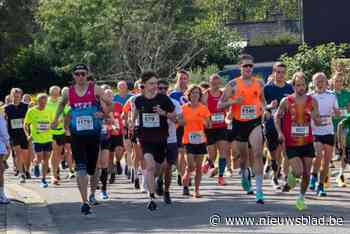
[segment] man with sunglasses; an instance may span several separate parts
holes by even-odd
[[[282,99],[287,96],[294,93],[293,86],[285,82],[285,78],[286,66],[280,62],[276,62],[273,66],[273,78],[271,82],[267,84],[264,88],[264,94],[266,101],[268,104],[266,108],[267,112],[264,118],[264,133],[267,141],[267,147],[269,151],[271,156],[271,160],[267,160],[267,165],[270,161],[273,173],[272,184],[276,190],[281,188],[278,182],[278,173],[279,165],[281,165],[283,148],[281,143],[278,139],[278,134],[275,127],[274,123],[273,116],[277,110],[279,104]],[[288,171],[284,171],[286,177],[288,175]]]
[[[241,178],[241,185],[248,194],[253,194],[253,190],[251,188],[251,174],[248,166],[249,150],[251,150],[253,156],[256,179],[256,203],[260,204],[264,204],[263,191],[262,193],[263,173],[263,165],[262,154],[263,146],[262,121],[263,109],[265,105],[265,99],[263,93],[264,84],[263,81],[253,76],[253,56],[246,54],[240,56],[241,77],[231,80],[225,87],[223,92],[224,92],[218,103],[218,108],[223,109],[231,107],[232,117],[232,123],[235,127],[238,152],[240,156]]]
[[[154,202],[155,196],[155,183],[154,185],[155,176],[159,175],[160,170],[160,166],[164,161],[166,156],[168,132],[168,124],[167,119],[176,117],[174,105],[168,97],[158,92],[158,76],[155,72],[147,71],[141,74],[141,81],[144,86],[144,93],[137,97],[132,105],[131,113],[132,115],[129,127],[133,131],[137,119],[139,124],[138,135],[143,154],[146,170],[147,186],[149,190],[150,201],[148,204],[147,208],[152,211],[156,209],[158,205]]]
[[[84,64],[76,64],[73,69],[73,75],[75,84],[67,88],[63,89],[61,98],[52,127],[54,130],[57,126],[58,120],[65,108],[66,104],[70,104],[70,121],[69,126],[71,134],[71,140],[72,152],[76,165],[77,182],[82,200],[81,213],[84,215],[91,215],[91,209],[90,205],[96,205],[97,203],[95,196],[98,175],[95,174],[97,159],[98,159],[102,117],[107,114],[112,110],[111,103],[104,101],[104,92],[102,88],[89,81],[88,80],[89,68]],[[88,174],[90,177],[91,192],[89,198],[87,197],[88,179]]]
[[[176,130],[176,118],[171,118],[173,119],[168,119],[168,133],[169,135],[167,139],[166,161],[162,164],[162,174],[164,174],[164,193],[163,197],[166,204],[171,204],[171,200],[169,190],[171,182],[172,176],[172,165],[176,165],[177,160],[178,150]],[[158,92],[166,96],[169,88],[169,83],[165,80],[158,80]],[[181,115],[181,107],[179,103],[174,98],[170,98],[175,107],[175,112],[177,116]],[[162,189],[163,184],[162,180],[162,176],[159,176],[157,180],[157,195],[162,195]]]

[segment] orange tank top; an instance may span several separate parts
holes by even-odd
[[[256,77],[252,77],[252,83],[248,85],[243,80],[241,76],[235,79],[236,84],[235,89],[235,94],[230,98],[235,99],[239,97],[244,97],[239,104],[233,104],[231,109],[232,111],[232,115],[234,120],[245,122],[259,118],[262,114],[262,98],[261,100],[262,93],[262,89]]]

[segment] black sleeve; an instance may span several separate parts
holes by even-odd
[[[140,96],[138,97],[136,97],[134,101],[134,104],[137,110],[141,109],[140,108]]]
[[[164,95],[163,97],[164,97],[163,105],[162,109],[165,111],[170,113],[174,111],[175,110],[175,106],[174,105],[170,99],[170,98]]]

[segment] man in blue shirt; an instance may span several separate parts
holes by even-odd
[[[273,72],[272,76],[273,78],[264,88],[264,94],[267,105],[268,103],[267,109],[270,114],[265,115],[264,122],[264,131],[266,138],[267,147],[270,153],[271,157],[271,165],[273,172],[272,184],[273,184],[276,190],[281,188],[278,182],[278,167],[277,161],[281,163],[282,157],[282,145],[278,138],[278,134],[276,130],[274,125],[273,116],[276,111],[281,100],[285,97],[293,93],[293,88],[290,84],[286,83],[285,78],[286,66],[280,62],[276,62],[273,66]],[[284,167],[285,171],[284,172],[286,177],[288,173],[288,167]],[[267,165],[269,163],[267,158]]]
[[[117,83],[118,94],[114,96],[113,102],[117,102],[121,104],[123,106],[126,102],[132,95],[133,94],[130,94],[128,89],[127,82],[123,80],[122,80]]]

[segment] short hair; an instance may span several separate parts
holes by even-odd
[[[20,93],[23,94],[23,90],[19,88],[12,88],[10,92],[10,96],[12,96],[16,93]]]
[[[325,73],[323,72],[319,72],[315,73],[312,77],[313,82],[317,77],[321,76],[325,79],[327,80],[327,77]]]
[[[200,86],[200,88],[206,89],[210,88],[210,87],[209,83],[202,81],[204,82],[201,82],[199,86]]]
[[[161,79],[159,80],[158,81],[158,85],[162,84],[168,86],[169,86],[169,82],[167,80]]]
[[[48,96],[46,93],[39,93],[37,96],[36,100],[38,101],[43,98],[46,98],[47,100]]]
[[[192,85],[186,90],[185,95],[188,101],[189,99],[190,101],[191,93],[194,91],[192,90],[198,89],[200,92],[200,99],[201,99],[203,94],[202,91],[201,87],[197,85]]]
[[[277,62],[273,64],[273,71],[274,71],[279,67],[286,68],[286,65],[284,63],[280,62]]]
[[[141,75],[141,82],[144,83],[148,81],[150,79],[154,77],[158,79],[158,74],[156,72],[152,71],[144,71]]]
[[[304,81],[305,79],[305,74],[303,72],[299,71],[299,72],[294,73],[292,79],[292,85],[295,86],[295,83],[298,78],[299,77],[303,77]]]
[[[252,60],[250,61],[254,62],[254,59],[252,55],[248,54],[241,54],[239,57],[240,64],[242,64],[243,60]]]
[[[51,86],[49,89],[49,94],[51,95],[54,89],[59,89],[59,92],[61,92],[61,88],[59,86],[53,85],[55,86]]]
[[[188,76],[189,74],[187,73],[189,72],[184,69],[180,69],[180,70],[176,72],[179,74],[184,74]]]
[[[215,78],[221,79],[221,77],[216,73],[214,74],[213,74],[209,77],[209,81],[213,80]]]

